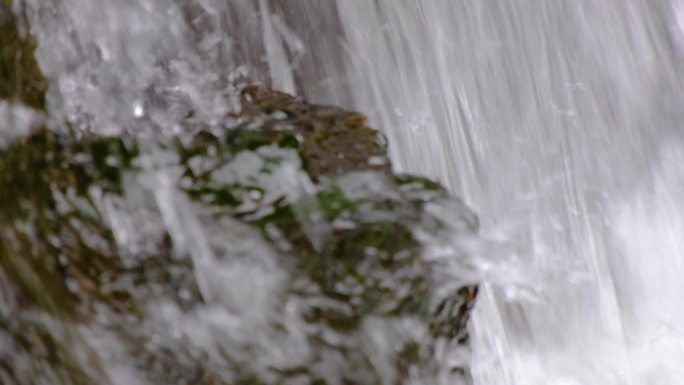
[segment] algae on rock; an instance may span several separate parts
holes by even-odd
[[[36,46],[31,36],[27,34],[24,36],[20,36],[19,22],[11,9],[11,0],[2,0],[0,4],[0,99],[19,100],[32,108],[43,109],[45,101],[44,94],[47,88],[47,81],[43,76],[33,54]]]
[[[393,174],[382,134],[368,127],[364,115],[334,107],[315,105],[264,86],[245,86],[240,95],[242,111],[230,117],[233,128],[194,128],[170,141],[165,138],[152,143],[133,135],[118,137],[78,136],[42,128],[0,150],[0,294],[7,299],[0,306],[0,346],[0,380],[12,384],[76,384],[113,383],[112,361],[152,384],[383,384],[436,383],[468,375],[466,362],[443,356],[445,351],[467,351],[466,321],[477,289],[466,281],[445,293],[434,276],[440,264],[427,255],[422,234],[447,234],[457,227],[462,236],[474,236],[478,224],[468,209],[435,183],[420,177]],[[42,110],[46,85],[33,58],[31,37],[20,38],[9,8],[0,4],[0,98],[17,100]],[[452,211],[456,227],[426,210],[430,205]],[[452,259],[456,262],[467,257],[454,246]]]

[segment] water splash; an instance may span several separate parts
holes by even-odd
[[[566,385],[679,384],[682,377],[676,363],[682,360],[679,301],[681,203],[676,196],[683,182],[679,173],[683,90],[681,79],[681,4],[667,0],[612,2],[581,0],[475,2],[443,0],[420,2],[398,0],[309,2],[292,0],[248,2],[195,1],[118,3],[71,0],[64,2],[26,0],[30,26],[39,43],[37,58],[50,81],[49,110],[78,129],[117,133],[151,127],[175,130],[181,122],[219,124],[237,108],[234,97],[242,73],[316,100],[351,107],[369,114],[372,124],[386,130],[395,167],[440,179],[479,213],[483,234],[494,242],[475,245],[469,252],[517,259],[520,263],[495,265],[483,278],[492,284],[484,287],[473,322],[476,384],[486,385]],[[368,330],[388,333],[369,350],[380,366],[389,331],[370,321]],[[159,189],[156,200],[168,217],[178,207]],[[186,327],[199,319],[213,320],[211,313],[181,321]],[[0,110],[24,117],[21,108],[4,106]],[[167,219],[167,226],[188,225],[177,217]],[[165,319],[183,319],[174,308]],[[436,242],[432,257],[440,259],[440,242]],[[521,274],[511,276],[511,268],[523,265]],[[27,126],[25,117],[20,119],[19,132]],[[395,329],[407,330],[410,320]]]
[[[3,128],[0,132],[0,148],[19,138],[25,137],[27,135],[44,121],[44,117],[42,113],[20,103],[0,100],[0,119],[4,124]]]
[[[643,351],[631,341],[660,322],[662,311],[677,319],[677,301],[666,293],[679,293],[678,284],[666,279],[655,285],[665,265],[676,271],[677,257],[657,252],[665,241],[639,229],[647,216],[681,206],[654,198],[639,213],[621,214],[620,226],[606,217],[632,206],[631,192],[642,187],[658,162],[659,139],[682,126],[677,106],[683,98],[678,54],[673,48],[667,26],[672,24],[670,1],[612,3],[583,1],[473,3],[464,1],[403,2],[388,1],[368,2],[338,1],[337,5],[345,35],[345,52],[350,75],[342,75],[353,93],[356,108],[366,108],[376,126],[388,128],[393,160],[401,169],[433,175],[446,183],[478,211],[485,236],[501,233],[524,263],[541,293],[531,301],[518,298],[509,299],[500,289],[485,287],[472,324],[476,337],[475,382],[482,384],[604,384],[678,383],[677,371],[671,364],[678,340],[675,328],[660,352],[644,362]],[[677,221],[662,221],[653,227],[655,234],[678,234]],[[412,130],[412,115],[428,116],[430,124],[419,131]],[[629,246],[614,247],[614,238],[628,229]],[[682,184],[679,178],[665,177],[659,182],[671,190]],[[627,314],[639,308],[641,325],[635,327]],[[674,147],[682,146],[680,139],[670,139]],[[647,251],[651,261],[639,262]]]

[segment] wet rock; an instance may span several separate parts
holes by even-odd
[[[48,83],[42,75],[33,55],[36,45],[31,36],[27,34],[21,34],[19,27],[21,21],[13,13],[11,9],[12,0],[1,0],[0,5],[0,99],[17,99],[29,106],[35,108],[42,108],[45,102],[44,95]]]
[[[10,384],[366,384],[444,384],[467,379],[467,318],[477,292],[472,282],[449,279],[448,269],[467,268],[467,255],[458,240],[476,236],[477,222],[471,211],[434,182],[416,176],[393,175],[382,135],[367,126],[365,116],[333,107],[316,105],[256,84],[242,89],[240,113],[230,117],[233,129],[195,129],[169,141],[130,136],[110,137],[53,132],[43,127],[0,150],[0,381]],[[2,51],[0,83],[16,79],[22,84],[12,93],[0,87],[0,98],[17,98],[38,109],[44,84],[39,76],[18,74],[19,68],[36,66],[24,53],[32,50],[30,42],[14,36],[12,42],[28,42],[25,46]]]

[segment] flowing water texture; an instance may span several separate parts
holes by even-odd
[[[30,28],[39,43],[37,58],[51,85],[45,118],[19,106],[0,105],[0,116],[14,118],[17,132],[3,133],[4,139],[21,133],[32,120],[68,121],[76,128],[110,133],[172,130],[192,110],[198,122],[218,125],[235,106],[235,91],[225,87],[225,80],[248,76],[318,103],[334,104],[364,112],[388,138],[395,168],[439,179],[479,214],[482,235],[500,246],[491,252],[515,261],[528,273],[520,275],[491,267],[472,320],[473,376],[477,385],[684,385],[684,302],[684,261],[682,256],[684,223],[684,88],[682,83],[684,3],[668,0],[597,1],[593,0],[269,0],[193,0],[181,1],[27,0],[13,5],[28,12]],[[167,228],[189,243],[198,272],[217,257],[202,247],[210,236],[165,186],[163,174],[151,181]],[[201,320],[206,333],[219,332],[216,312],[184,317],[162,306],[159,317],[184,327]],[[278,273],[267,258],[261,266],[246,266],[254,280],[264,276],[263,299],[278,286]],[[224,296],[259,321],[264,312],[207,284],[202,294]],[[135,376],[125,370],[125,363],[107,370],[122,383]],[[89,341],[99,347],[116,343],[101,336]],[[120,233],[119,238],[129,242],[137,234]],[[247,270],[226,272],[238,276]],[[269,307],[266,299],[256,305]]]

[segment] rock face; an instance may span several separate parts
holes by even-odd
[[[0,150],[0,383],[15,384],[442,384],[467,381],[467,320],[477,289],[451,272],[467,268],[467,257],[458,240],[476,236],[477,222],[471,212],[436,183],[419,177],[393,174],[382,135],[367,126],[365,116],[334,107],[314,105],[264,86],[251,85],[241,90],[241,112],[230,117],[232,127],[219,130],[199,126],[171,138],[111,137],[58,133],[42,128]],[[0,82],[17,78],[22,84],[12,93],[0,87],[0,97],[18,99],[33,107],[42,109],[41,78],[16,74],[27,58],[22,48],[2,51]]]

